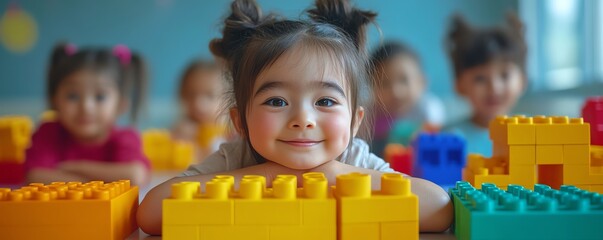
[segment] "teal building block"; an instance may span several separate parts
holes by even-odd
[[[603,196],[598,193],[586,191],[573,186],[562,185],[559,191],[545,185],[536,184],[533,191],[518,185],[509,185],[507,192],[489,183],[482,184],[482,189],[476,189],[467,182],[459,182],[449,190],[455,209],[454,229],[457,239],[603,239]]]

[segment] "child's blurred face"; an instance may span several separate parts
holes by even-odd
[[[380,97],[383,102],[388,113],[395,117],[401,117],[411,110],[416,104],[424,91],[425,83],[424,77],[419,65],[412,57],[400,54],[385,61],[381,66],[383,72],[379,76],[379,84],[376,90],[376,95]]]
[[[84,69],[73,73],[65,78],[58,87],[56,92],[53,97],[53,106],[57,112],[58,121],[78,140],[86,142],[91,142],[102,141],[109,133],[110,129],[115,122],[120,112],[120,96],[116,82],[110,75]]]
[[[463,71],[456,83],[457,92],[468,100],[472,107],[474,118],[488,121],[499,115],[508,114],[511,110],[522,93],[525,86],[525,81],[523,73],[517,64],[508,61],[494,60],[486,64],[480,65]]]
[[[358,114],[352,114],[345,79],[341,72],[336,70],[340,67],[324,59],[331,59],[325,54],[320,54],[299,46],[285,52],[277,61],[262,72],[256,80],[246,116],[249,133],[249,140],[256,151],[266,159],[294,169],[310,169],[337,158],[347,147],[352,135],[356,133],[357,127],[352,134],[350,130],[352,117],[356,117],[356,126],[359,126],[364,111],[359,109]]]
[[[218,71],[195,70],[186,79],[183,87],[181,99],[186,112],[187,116],[199,124],[208,123],[213,123],[217,118],[219,111],[220,99],[224,93],[224,88]]]

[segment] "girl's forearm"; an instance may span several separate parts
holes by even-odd
[[[450,198],[447,192],[439,186],[431,182],[424,179],[409,177],[411,180],[411,184],[412,192],[418,196],[419,202],[419,228],[420,232],[441,232],[446,230],[452,225],[454,210]]]
[[[61,164],[60,169],[74,174],[81,175],[89,181],[90,180],[116,181],[126,179],[130,180],[133,185],[139,185],[137,186],[145,185],[149,179],[149,173],[145,166],[142,163],[136,162],[114,163],[110,162],[86,161],[68,161]]]
[[[48,184],[52,182],[68,182],[72,181],[79,182],[85,182],[86,178],[83,176],[69,172],[58,169],[35,168],[29,171],[26,178],[28,183],[41,183]]]

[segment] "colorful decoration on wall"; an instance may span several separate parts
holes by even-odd
[[[11,52],[20,54],[28,52],[35,44],[38,38],[38,33],[36,21],[31,15],[20,7],[16,2],[12,2],[4,13],[0,19],[0,42],[5,48]]]

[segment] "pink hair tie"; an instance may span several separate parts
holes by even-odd
[[[131,59],[131,55],[132,55],[130,50],[126,45],[120,44],[114,47],[112,52],[120,61],[120,63],[124,66],[128,66],[130,63]]]
[[[69,43],[64,46],[65,55],[66,54],[67,56],[71,56],[74,55],[77,51],[77,47],[73,44]]]

